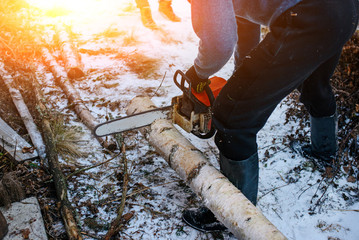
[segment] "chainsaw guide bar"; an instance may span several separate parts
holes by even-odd
[[[132,130],[147,126],[151,124],[158,119],[171,119],[171,114],[172,105],[164,107],[155,109],[142,112],[128,116],[112,120],[100,124],[95,127],[94,132],[95,137],[101,137],[113,134],[120,133],[125,131]]]

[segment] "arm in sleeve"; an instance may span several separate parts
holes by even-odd
[[[221,69],[225,65],[232,55],[237,42],[237,28],[235,15],[232,0],[193,0],[191,6],[193,28],[200,40],[198,50],[198,54],[194,62],[195,69],[199,77],[203,78],[207,78]]]

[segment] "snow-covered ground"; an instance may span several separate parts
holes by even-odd
[[[192,29],[190,15],[190,4],[184,0],[173,0],[173,9],[183,20],[177,24],[166,20],[158,13],[158,1],[150,0],[154,21],[162,28],[154,32],[142,26],[139,10],[135,8],[134,1],[93,0],[87,9],[85,4],[76,14],[51,19],[55,22],[63,22],[72,26],[72,30],[76,35],[75,39],[80,50],[87,77],[73,83],[92,113],[102,122],[106,121],[106,116],[124,116],[127,103],[136,95],[149,94],[157,106],[169,105],[172,97],[180,94],[180,90],[173,84],[172,77],[177,69],[185,71],[192,65],[197,52],[198,39]],[[260,171],[258,202],[257,206],[270,221],[291,240],[359,239],[359,203],[350,201],[348,194],[358,194],[348,188],[358,189],[357,183],[348,183],[344,177],[334,180],[334,184],[329,184],[330,180],[324,179],[318,171],[312,171],[311,165],[307,160],[292,153],[286,144],[286,136],[296,131],[297,123],[293,122],[285,124],[287,104],[283,102],[274,112],[258,136]],[[128,198],[124,213],[133,212],[133,216],[121,231],[121,239],[235,239],[230,233],[212,235],[198,232],[185,225],[181,220],[181,213],[184,208],[200,205],[200,201],[167,164],[163,158],[155,152],[139,131],[125,133],[126,153],[131,169],[129,194],[146,186],[151,189],[133,195]],[[94,236],[102,237],[107,231],[106,227],[116,215],[121,195],[121,166],[119,158],[71,179],[69,187],[70,195],[79,214],[83,230]],[[61,90],[54,86],[51,74],[40,75],[50,86],[45,89],[57,107],[70,116],[71,124],[82,127],[86,143],[83,147],[89,155],[67,164],[78,166],[90,166],[111,158],[92,137],[90,132],[78,120],[70,109],[66,108],[67,102]],[[127,57],[135,53],[141,54],[159,61],[155,76],[143,80],[126,65]],[[212,139],[202,140],[182,131],[185,136],[199,149],[205,154],[213,165],[218,167],[218,151]],[[226,78],[230,77],[233,67],[233,58],[217,75]],[[323,187],[330,185],[323,196]],[[318,199],[324,200],[316,207]],[[133,44],[128,44],[128,39],[132,39]],[[85,239],[93,239],[85,235]]]

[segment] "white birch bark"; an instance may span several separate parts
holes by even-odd
[[[69,100],[73,105],[75,111],[83,123],[92,131],[99,123],[95,117],[91,113],[87,107],[84,104],[78,92],[68,80],[67,76],[63,68],[59,65],[51,54],[48,49],[44,48],[42,50],[44,60],[51,71],[54,77],[56,82],[61,88],[64,92]],[[108,148],[106,149],[112,150],[116,149],[117,145],[115,141],[114,141],[112,137],[97,137],[97,139],[103,147]]]
[[[61,53],[62,58],[65,64],[65,68],[67,73],[67,76],[72,79],[83,77],[85,75],[83,69],[83,65],[81,59],[81,57],[78,51],[75,47],[68,33],[65,28],[59,28],[58,31],[58,36]]]
[[[161,119],[153,122],[148,131],[148,140],[165,159],[168,163],[191,188],[195,193],[201,197],[206,205],[227,228],[239,239],[251,239],[272,240],[287,239],[242,193],[221,173],[210,164],[201,151],[194,147],[173,125],[170,120]],[[133,99],[127,109],[128,115],[148,110],[155,106],[148,97],[138,97]]]
[[[45,151],[45,147],[43,139],[35,123],[33,118],[30,113],[24,101],[20,91],[16,87],[13,80],[12,76],[5,70],[3,63],[0,63],[0,75],[8,89],[13,101],[15,106],[16,106],[17,110],[23,121],[32,142],[35,147],[38,154],[41,159],[45,159],[46,156]]]

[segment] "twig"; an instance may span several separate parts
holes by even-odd
[[[316,183],[312,185],[308,185],[310,186],[308,187],[301,192],[298,197],[298,201],[303,193],[304,194],[308,189],[309,189],[319,183],[317,181]]]
[[[348,210],[340,209],[336,209],[338,210],[333,210],[336,211],[347,212],[351,212],[351,211],[355,212],[359,212],[359,209]]]
[[[67,176],[66,175],[66,179],[68,179],[74,175],[75,175],[82,172],[89,170],[93,168],[95,168],[102,165],[107,163],[111,161],[120,155],[120,153],[111,158],[105,161],[92,166],[91,166],[77,170],[76,171],[72,173]]]
[[[177,182],[181,181],[180,180],[176,180],[176,181],[169,182],[154,186],[150,187],[146,187],[141,189],[139,189],[135,191],[130,194],[127,195],[127,198],[140,193],[142,192],[153,188],[162,186]]]
[[[280,216],[276,210],[277,209],[272,208],[272,209],[281,220],[283,220],[281,216]]]
[[[16,55],[13,50],[5,41],[2,37],[0,37],[0,41],[9,49],[14,57],[16,56]]]
[[[280,171],[277,171],[278,175],[279,175],[283,182],[287,183],[280,173],[278,172]]]
[[[153,96],[156,95],[157,95],[158,90],[159,90],[163,83],[166,76],[166,73],[168,72],[165,72],[161,82],[159,86],[154,93]]]
[[[313,209],[311,210],[314,211],[318,205],[319,207],[320,205],[320,204],[329,187],[333,183],[336,176],[339,171],[340,168],[338,167],[335,172],[331,178],[331,181],[326,185],[324,190],[322,194],[319,198],[315,204]],[[320,185],[323,181],[326,178],[324,177],[323,177],[318,187],[316,192],[313,196],[312,199],[312,201],[314,197],[319,189]]]
[[[181,181],[180,180],[176,180],[176,181],[169,182],[154,186],[142,188],[143,189],[139,189],[126,196],[128,198],[145,191],[150,189],[154,189],[153,188],[162,186],[177,182]],[[118,198],[117,198],[102,204],[102,206],[113,202],[118,201],[122,199],[122,197]]]
[[[319,189],[321,185],[325,178],[326,177],[322,177],[322,178],[319,183],[319,185],[316,190],[313,196],[312,197],[310,202],[313,202],[311,201],[315,198],[313,197],[316,196],[318,191],[319,191]]]
[[[132,205],[143,207],[145,211],[151,212],[149,213],[154,216],[159,215],[160,215],[170,218],[171,216],[165,213],[158,211],[152,209],[143,205],[132,203],[129,204]]]
[[[120,205],[118,211],[117,216],[112,222],[109,230],[106,235],[105,234],[104,240],[110,240],[112,236],[116,235],[119,231],[123,224],[121,222],[124,209],[126,201],[126,197],[128,188],[129,177],[127,169],[127,160],[125,152],[125,146],[123,142],[122,143],[121,151],[122,153],[122,159],[124,163],[124,173],[122,191],[122,196]]]
[[[343,90],[335,88],[336,87],[332,87],[335,93],[341,93],[347,96],[351,96],[349,95],[351,94]]]
[[[347,134],[345,138],[340,145],[340,149],[338,151],[338,159],[339,157],[344,150],[345,143],[348,141],[349,137],[355,129],[359,127],[359,123],[354,127],[353,128],[348,134]]]
[[[89,233],[85,232],[82,231],[81,234],[87,236],[91,237],[91,238],[100,240],[102,238],[95,236],[97,235],[93,235]]]
[[[275,191],[276,190],[286,186],[290,184],[291,183],[287,183],[287,184],[280,186],[274,188],[270,190],[269,191],[258,198],[258,201],[265,196],[270,193]]]

